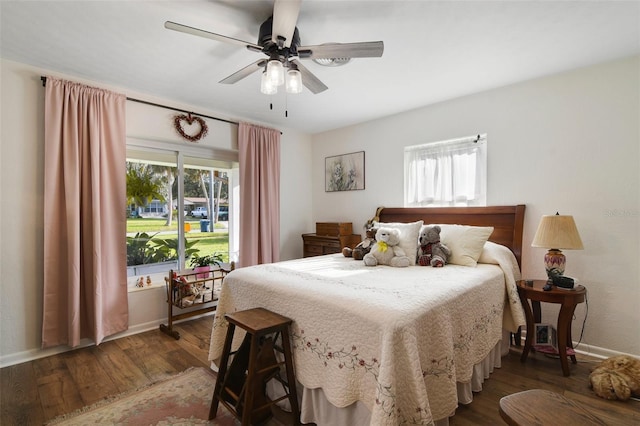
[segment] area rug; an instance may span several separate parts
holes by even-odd
[[[219,407],[216,418],[211,421],[207,420],[216,377],[210,370],[203,368],[193,368],[175,376],[137,391],[118,396],[72,413],[55,419],[49,425],[91,425],[95,424],[110,425],[207,425],[232,426],[237,424],[234,417],[223,407]]]

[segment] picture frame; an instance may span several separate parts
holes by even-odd
[[[534,328],[535,334],[535,341],[534,345],[553,348],[557,348],[557,336],[555,327],[549,324],[536,323]]]
[[[365,190],[365,151],[360,151],[325,158],[325,192],[349,191],[354,190]]]

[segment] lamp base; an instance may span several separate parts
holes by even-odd
[[[555,275],[563,275],[565,269],[566,259],[564,254],[560,250],[556,249],[549,249],[549,251],[545,254],[544,259],[545,268],[549,279],[550,279]]]

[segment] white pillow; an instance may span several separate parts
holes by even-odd
[[[449,256],[448,263],[467,266],[475,267],[482,252],[484,246],[494,229],[493,227],[484,227],[461,225],[439,224],[441,228],[441,243],[445,245],[451,250],[452,254]]]
[[[420,221],[409,223],[399,223],[395,222],[391,223],[381,222],[373,222],[373,227],[376,228],[384,227],[396,229],[400,232],[400,241],[399,245],[405,252],[410,261],[410,265],[415,265],[416,261],[419,234],[424,222],[421,219]]]

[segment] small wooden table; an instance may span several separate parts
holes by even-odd
[[[518,292],[526,315],[527,335],[525,344],[520,361],[525,362],[533,345],[535,333],[534,329],[535,323],[541,321],[540,302],[561,304],[560,310],[557,321],[557,329],[558,351],[564,376],[570,376],[569,366],[567,359],[567,347],[572,348],[571,325],[573,314],[577,305],[585,301],[586,290],[584,286],[578,285],[571,289],[559,289],[555,286],[549,291],[542,290],[547,280],[534,280],[532,285],[523,280],[517,282]],[[578,363],[573,352],[570,356],[573,364]]]
[[[517,393],[503,397],[499,402],[499,412],[502,418],[508,425],[515,426],[542,425],[567,425],[571,424],[578,425],[605,425],[606,423],[589,412],[581,405],[559,394],[545,390],[535,389]]]

